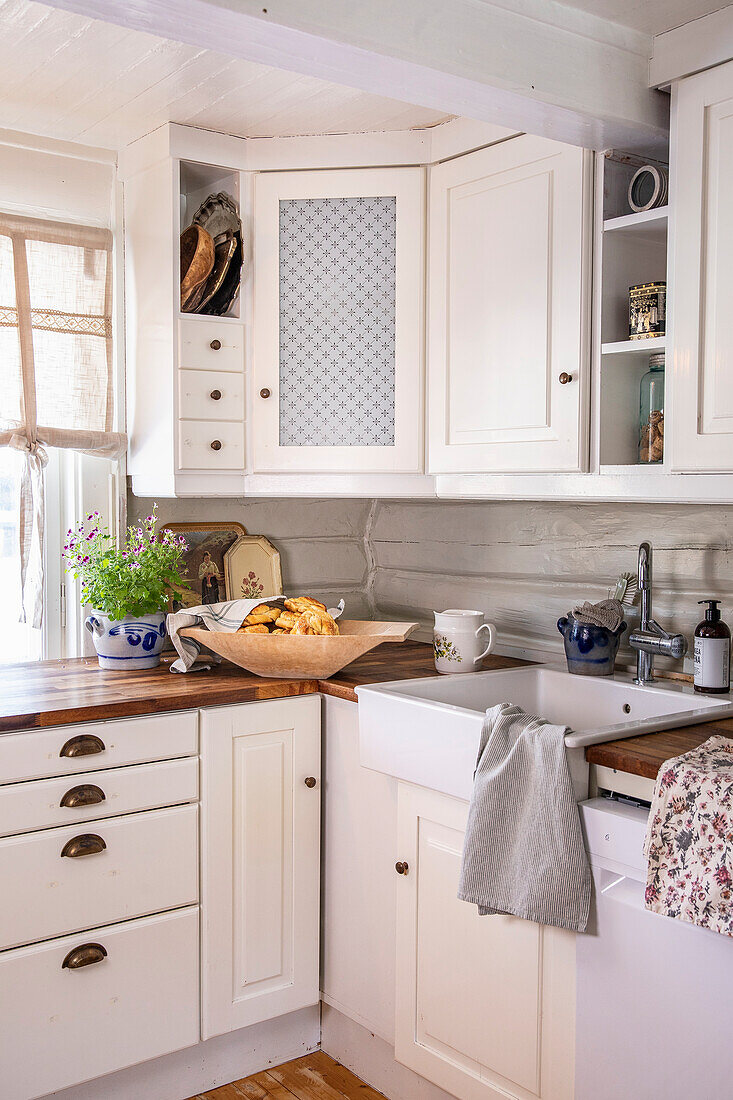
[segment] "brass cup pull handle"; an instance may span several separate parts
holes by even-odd
[[[395,869],[398,874],[403,875],[407,875],[409,870],[409,866],[407,862],[402,861],[398,861],[395,865]]]
[[[80,946],[69,951],[62,963],[62,968],[66,968],[72,970],[103,961],[107,956],[107,951],[101,944],[95,943],[88,943]]]
[[[306,787],[311,788],[311,789],[315,787],[317,782],[316,778],[310,776],[305,778],[304,782],[305,782]]]
[[[92,784],[81,784],[70,789],[65,793],[60,802],[60,807],[71,808],[76,808],[99,804],[104,801],[106,797],[104,792],[99,786]]]
[[[271,390],[268,388],[262,388],[259,392],[261,399],[268,399],[271,395]]]
[[[210,346],[211,350],[217,351],[221,349],[221,340],[215,339],[210,342]]]
[[[210,398],[215,401],[219,401],[223,395],[219,389],[213,389],[210,394]]]
[[[83,734],[73,737],[64,744],[59,753],[59,757],[73,758],[81,756],[97,754],[105,751],[106,746],[100,738],[94,735]]]
[[[219,451],[222,447],[221,441],[217,439],[210,442],[210,448],[215,451]]]
[[[572,375],[567,372],[561,372],[558,379],[560,384],[565,385],[572,381]]]
[[[107,849],[106,842],[97,834],[90,833],[77,836],[69,840],[64,846],[60,854],[63,857],[76,858],[100,853]]]

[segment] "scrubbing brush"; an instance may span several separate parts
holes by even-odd
[[[614,599],[619,601],[623,606],[628,607],[632,606],[638,594],[638,579],[636,575],[631,573],[626,572],[621,574],[618,578],[614,589],[609,591],[609,599]]]

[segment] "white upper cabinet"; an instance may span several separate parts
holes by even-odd
[[[255,473],[419,473],[423,467],[423,374],[424,170],[416,168],[261,173],[255,180],[254,233],[255,268],[254,307],[253,465]]]
[[[320,759],[320,695],[201,710],[202,818],[202,1035],[205,1039],[319,1003]]]
[[[672,468],[684,472],[733,472],[733,308],[733,268],[731,264],[733,240],[733,62],[683,80],[673,90],[673,163],[678,167],[673,177],[674,225],[673,371],[672,404]]]
[[[591,176],[591,154],[579,148],[524,135],[439,165],[431,169],[429,231],[429,322],[428,326],[429,400],[429,473],[578,471],[585,468],[587,444],[588,304]]]

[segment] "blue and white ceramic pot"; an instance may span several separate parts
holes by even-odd
[[[578,622],[571,613],[557,621],[557,628],[563,636],[568,670],[571,673],[590,676],[608,676],[613,675],[616,657],[622,635],[628,625],[623,620],[615,632],[602,627]]]
[[[98,611],[94,611],[85,620],[85,627],[91,634],[101,668],[113,670],[135,670],[152,668],[158,665],[166,634],[165,614],[159,613],[138,616],[128,615],[120,620],[115,620]]]

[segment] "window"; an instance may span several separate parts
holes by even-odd
[[[107,513],[110,466],[99,459],[114,459],[124,454],[125,436],[114,432],[114,384],[112,350],[111,234],[107,230],[0,214],[0,519],[0,561],[7,588],[0,606],[4,638],[0,644],[0,660],[31,659],[48,655],[59,656],[79,651],[78,636],[72,646],[63,634],[62,597],[64,578],[60,568],[61,535],[90,502],[83,487],[88,474],[97,508],[100,484]],[[56,613],[52,623],[48,611],[53,607]]]

